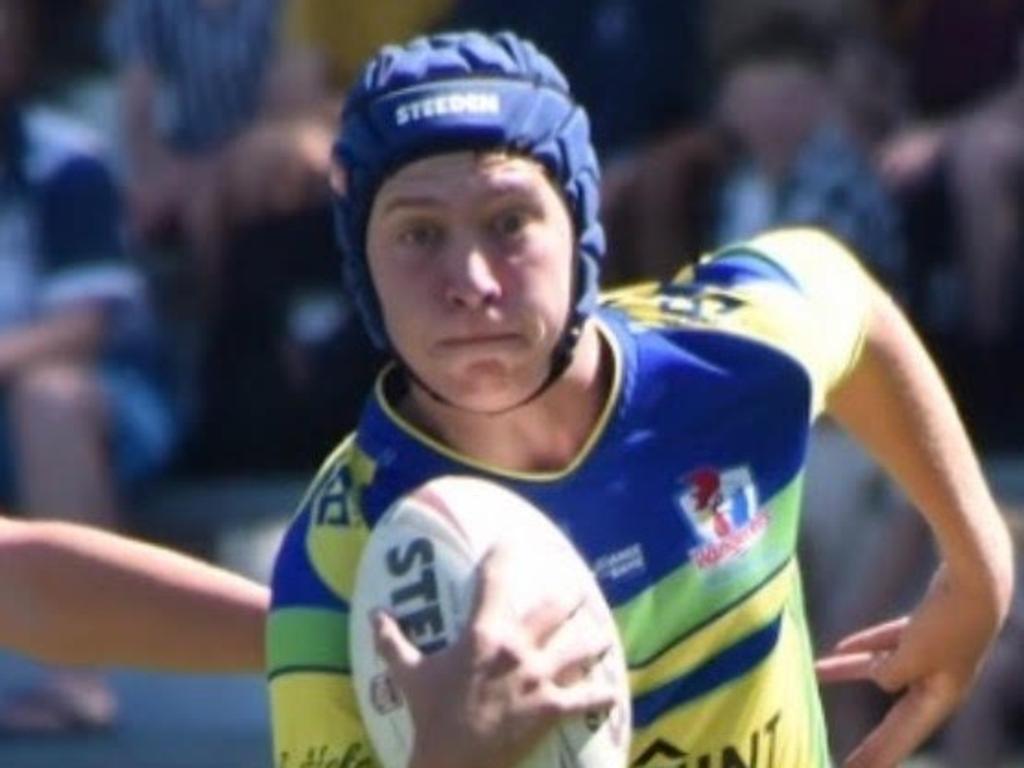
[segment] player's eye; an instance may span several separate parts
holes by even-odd
[[[518,237],[526,227],[528,220],[528,216],[524,210],[516,208],[503,211],[494,217],[492,224],[494,232],[501,238],[505,239]]]
[[[435,249],[443,242],[444,233],[441,227],[434,223],[423,221],[415,221],[409,223],[400,230],[398,240],[405,247],[420,250],[430,250]]]

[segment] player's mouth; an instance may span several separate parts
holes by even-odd
[[[514,346],[521,346],[524,338],[518,333],[505,332],[507,333],[486,333],[452,337],[441,340],[437,346],[443,351],[455,352],[482,349],[499,349]]]

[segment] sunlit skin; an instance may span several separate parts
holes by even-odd
[[[595,421],[607,389],[591,385],[602,373],[599,335],[591,323],[586,328],[569,371],[544,396],[521,408],[516,408],[543,384],[569,312],[572,283],[574,232],[567,207],[541,167],[529,159],[496,153],[459,152],[432,156],[404,167],[382,185],[371,212],[367,246],[372,282],[381,301],[387,334],[400,357],[445,404],[415,384],[401,409],[409,418],[462,451],[481,450],[485,458],[516,469],[555,468],[570,461]],[[488,436],[500,430],[502,441]]]

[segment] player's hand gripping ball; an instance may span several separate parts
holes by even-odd
[[[352,603],[350,632],[353,675],[360,711],[374,748],[384,768],[406,768],[414,739],[414,724],[400,693],[389,678],[385,661],[376,653],[370,617],[372,610],[382,607],[395,617],[409,640],[427,654],[451,644],[464,627],[474,603],[477,564],[498,541],[520,552],[524,566],[507,586],[514,609],[522,613],[535,606],[545,594],[584,594],[581,610],[587,632],[606,637],[611,648],[586,674],[601,676],[618,691],[612,710],[564,719],[517,768],[621,768],[626,765],[631,731],[630,695],[624,655],[612,614],[589,568],[569,540],[547,517],[523,498],[496,484],[470,477],[447,476],[433,480],[393,504],[373,530],[361,558]]]

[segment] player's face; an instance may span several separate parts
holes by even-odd
[[[389,338],[400,356],[431,389],[461,408],[494,412],[520,402],[538,388],[548,373],[552,351],[563,330],[569,311],[574,241],[573,230],[566,205],[539,165],[528,159],[495,153],[458,152],[433,156],[405,166],[382,185],[371,213],[367,242],[370,271],[380,301]]]

